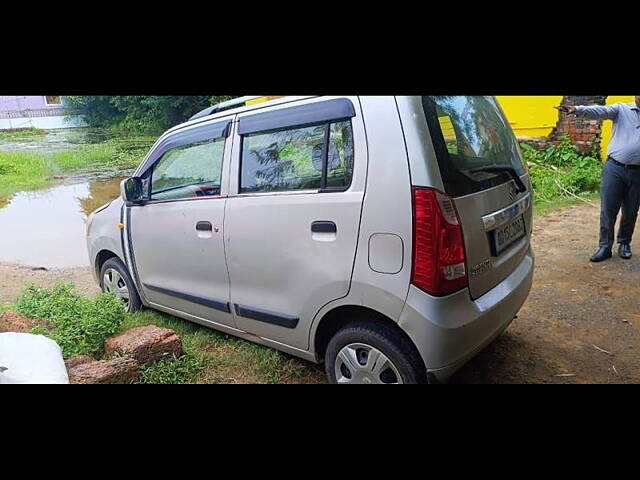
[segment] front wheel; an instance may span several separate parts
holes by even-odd
[[[398,332],[391,328],[375,322],[364,321],[351,324],[338,331],[330,341],[327,348],[325,358],[325,370],[330,383],[347,384],[414,384],[426,382],[426,374],[423,363],[412,343]]]
[[[130,312],[138,311],[142,308],[142,304],[132,279],[126,267],[120,259],[112,257],[103,264],[100,275],[100,285],[103,292],[114,293],[124,304],[125,311]]]

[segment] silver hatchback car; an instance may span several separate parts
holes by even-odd
[[[133,176],[122,183],[122,197],[92,213],[87,223],[88,248],[96,279],[103,290],[117,293],[130,312],[146,306],[315,362],[324,362],[330,383],[441,383],[509,326],[528,296],[532,284],[534,257],[530,243],[532,224],[531,183],[513,133],[496,99],[483,96],[339,96],[321,97],[242,98],[214,106],[161,135]]]

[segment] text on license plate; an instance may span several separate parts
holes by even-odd
[[[524,217],[521,216],[494,231],[494,243],[496,255],[500,254],[502,251],[515,242],[525,236],[525,228]]]

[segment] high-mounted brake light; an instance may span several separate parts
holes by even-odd
[[[465,265],[465,255],[463,233],[454,205],[450,198],[436,190],[413,187],[413,217],[414,222],[412,284],[433,296],[442,296],[455,292],[467,286],[468,282]]]

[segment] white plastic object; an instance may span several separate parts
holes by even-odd
[[[7,332],[9,333],[0,333],[0,384],[68,384],[69,380],[61,349],[55,341],[41,335]]]

